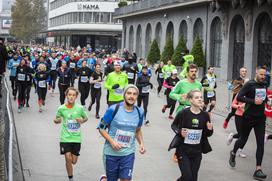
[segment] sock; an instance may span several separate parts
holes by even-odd
[[[69,179],[73,179],[73,174],[72,176],[68,176]]]

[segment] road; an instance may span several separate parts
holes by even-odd
[[[59,102],[59,94],[56,92],[54,98],[47,94],[46,106],[43,113],[38,113],[37,97],[32,88],[30,108],[24,108],[22,113],[17,113],[17,106],[14,100],[13,107],[15,119],[15,124],[17,131],[23,166],[26,181],[63,181],[68,180],[66,174],[64,157],[59,154],[59,141],[60,125],[55,125],[53,121]],[[169,152],[167,150],[169,144],[174,135],[170,128],[171,122],[167,117],[167,113],[163,114],[161,112],[162,105],[166,102],[164,96],[157,97],[154,90],[150,94],[150,100],[148,117],[151,122],[149,126],[143,126],[143,132],[145,144],[147,151],[145,155],[141,155],[137,153],[136,158],[133,176],[133,181],[175,181],[180,174],[177,163],[172,162],[173,151]],[[237,158],[237,165],[236,169],[229,168],[228,164],[229,152],[232,146],[226,146],[226,139],[228,134],[235,131],[233,121],[227,131],[221,127],[224,118],[216,114],[212,114],[212,120],[215,130],[214,135],[210,138],[210,142],[213,148],[212,152],[203,156],[202,163],[199,174],[199,181],[230,181],[248,181],[252,180],[255,162],[255,155],[256,145],[253,132],[245,148],[245,152],[249,155],[247,158]],[[94,110],[88,112],[89,120],[82,127],[83,138],[80,158],[75,168],[74,179],[77,181],[97,181],[104,172],[102,158],[102,151],[104,140],[99,134],[96,128],[99,120],[95,119],[95,115]],[[268,180],[272,179],[271,165],[272,157],[271,142],[268,142],[265,147],[265,154],[263,164],[263,171],[268,174]],[[105,91],[103,91],[100,114],[104,113],[106,108]],[[218,98],[218,101],[226,101],[226,96]],[[87,102],[91,101],[89,97]]]

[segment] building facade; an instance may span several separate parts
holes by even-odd
[[[189,50],[192,48],[195,37],[199,36],[202,41],[203,46],[203,50],[206,56],[207,66],[214,66],[219,79],[228,80],[238,76],[240,67],[245,66],[248,70],[249,76],[253,77],[257,65],[266,65],[271,68],[272,56],[272,0],[254,0],[250,1],[244,0],[227,0],[223,1],[217,0],[145,0],[128,6],[116,9],[114,17],[123,21],[123,36],[122,47],[126,47],[131,51],[135,51],[139,57],[146,57],[152,40],[156,39],[159,44],[160,50],[162,51],[166,41],[166,37],[170,34],[174,42],[174,48],[177,44],[180,36],[182,35],[186,41]]]
[[[9,36],[9,30],[11,26],[11,7],[14,1],[15,0],[0,0],[0,19],[1,23],[0,30],[0,36],[3,37],[8,38]]]
[[[48,42],[51,44],[57,45],[77,47],[78,45],[82,47],[86,46],[91,47],[95,50],[99,50],[104,49],[110,51],[113,49],[117,49],[121,48],[121,42],[122,24],[120,20],[114,20],[113,15],[114,9],[118,7],[118,2],[120,1],[114,0],[56,0],[49,0],[48,13]]]

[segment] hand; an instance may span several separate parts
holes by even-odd
[[[184,101],[187,99],[187,94],[181,94],[181,100]]]
[[[120,85],[118,84],[116,84],[112,86],[112,89],[116,89],[120,87]]]
[[[207,123],[207,129],[209,130],[213,130],[213,126],[212,123],[208,122]]]
[[[123,147],[118,143],[114,141],[113,142],[111,145],[113,149],[113,150],[118,151]]]
[[[256,106],[257,105],[261,105],[263,102],[263,100],[259,98],[256,98],[255,101]]]
[[[83,119],[81,118],[76,118],[75,120],[80,124],[84,123],[83,122]]]
[[[48,90],[50,90],[52,86],[50,84],[48,87]]]
[[[149,83],[151,89],[153,89],[153,84],[151,83]]]
[[[61,122],[61,118],[55,118],[54,121],[55,124],[60,124]]]
[[[143,144],[142,143],[139,147],[139,150],[140,154],[144,154],[146,152],[145,148]]]
[[[181,135],[184,139],[186,137],[188,133],[187,129],[183,128],[182,129],[181,131]]]

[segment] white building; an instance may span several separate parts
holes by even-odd
[[[0,19],[1,23],[0,30],[0,36],[3,37],[8,37],[9,35],[9,30],[11,26],[11,7],[14,1],[15,0],[0,0]]]
[[[48,41],[50,44],[66,46],[67,47],[71,46],[75,47],[79,45],[82,47],[87,46],[91,46],[94,50],[98,50],[105,49],[110,51],[113,49],[119,49],[121,45],[122,24],[120,20],[114,20],[113,17],[114,9],[118,7],[118,0],[59,0],[49,0],[48,19]]]

